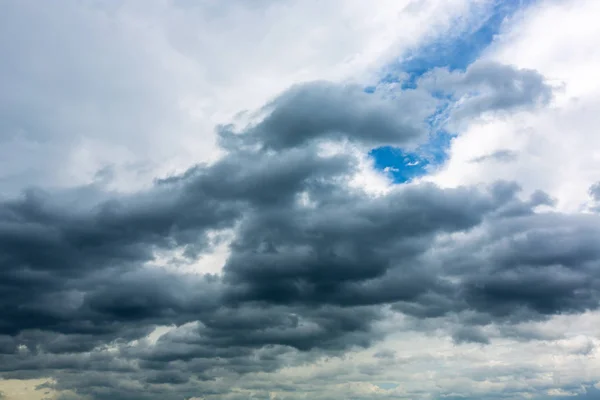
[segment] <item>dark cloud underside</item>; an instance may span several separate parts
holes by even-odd
[[[457,316],[461,326],[450,333],[456,342],[490,342],[480,328],[490,323],[507,324],[597,308],[600,291],[600,216],[534,212],[536,206],[552,202],[543,192],[523,200],[516,185],[501,181],[487,187],[443,189],[432,184],[397,185],[387,194],[373,197],[347,184],[359,163],[351,154],[326,155],[318,150],[323,143],[342,140],[363,147],[391,144],[409,146],[427,137],[426,118],[437,102],[419,88],[385,98],[323,82],[293,87],[265,107],[265,119],[236,133],[232,127],[220,127],[219,135],[227,154],[213,165],[199,165],[178,176],[161,179],[148,191],[128,195],[104,194],[93,202],[69,202],[69,194],[32,190],[0,203],[0,374],[5,377],[55,376],[58,388],[70,388],[97,399],[172,398],[227,393],[231,388],[215,378],[260,371],[272,371],[372,344],[385,334],[373,325],[385,316],[384,306],[418,319]],[[495,65],[473,67],[461,76],[445,75],[437,82],[461,92],[472,85],[489,87],[489,91],[467,103],[461,113],[504,109],[547,101],[549,90],[537,73]],[[155,266],[158,254],[178,250],[191,261],[213,249],[212,233],[232,229],[237,232],[221,275],[186,275]],[[156,326],[178,326],[155,342],[144,339]],[[95,198],[95,187],[79,190]]]

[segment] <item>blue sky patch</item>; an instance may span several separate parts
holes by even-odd
[[[442,67],[451,70],[464,70],[481,56],[482,52],[491,44],[498,33],[504,20],[512,15],[518,10],[530,5],[537,0],[497,0],[491,3],[489,11],[485,15],[471,30],[449,38],[433,41],[409,53],[399,62],[388,66],[383,72],[383,76],[377,85],[368,86],[364,89],[366,93],[375,93],[380,85],[399,83],[402,90],[414,89],[419,78],[432,69]],[[375,168],[389,173],[395,183],[406,183],[417,177],[425,175],[435,167],[444,163],[449,158],[447,154],[453,135],[443,130],[448,103],[437,110],[427,121],[431,130],[430,140],[413,152],[407,152],[402,149],[387,146],[373,149],[369,154],[374,160]]]
[[[453,135],[444,131],[439,131],[431,136],[429,141],[412,152],[404,151],[403,149],[390,146],[386,146],[372,149],[369,154],[373,159],[375,168],[379,170],[384,171],[390,175],[394,183],[407,183],[414,179],[429,174],[433,168],[444,163],[448,158],[447,154]]]
[[[410,52],[398,63],[390,65],[381,82],[385,83],[396,82],[401,83],[403,88],[414,88],[419,77],[434,68],[443,67],[453,70],[464,70],[471,64],[478,59],[484,50],[491,44],[498,33],[504,20],[512,15],[518,10],[530,5],[535,0],[497,0],[491,4],[490,10],[483,19],[476,21],[475,28],[456,36],[451,36],[448,40],[438,39]],[[407,74],[407,78],[402,80],[398,76],[398,71]]]

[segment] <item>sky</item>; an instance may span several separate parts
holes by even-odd
[[[229,0],[55,0],[0,0],[0,400],[336,400],[340,399],[465,400],[600,400],[600,134],[600,24],[600,2],[593,0]]]

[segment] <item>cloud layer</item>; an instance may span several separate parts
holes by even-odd
[[[445,189],[426,183],[395,187],[383,196],[374,197],[347,185],[359,162],[350,154],[322,154],[318,146],[336,139],[364,145],[404,143],[418,137],[420,119],[413,113],[404,116],[400,100],[377,98],[349,87],[321,83],[297,86],[271,102],[269,116],[240,132],[220,131],[229,152],[213,165],[198,165],[182,174],[159,180],[150,190],[129,195],[114,196],[89,204],[70,204],[65,195],[29,190],[19,198],[2,203],[2,368],[8,377],[56,376],[60,387],[77,370],[77,392],[99,398],[135,396],[104,378],[87,382],[102,370],[117,373],[139,384],[140,394],[157,391],[156,396],[180,396],[190,380],[215,379],[221,375],[276,370],[289,363],[337,354],[355,347],[366,347],[386,334],[373,328],[387,309],[420,319],[458,316],[461,328],[452,334],[457,341],[489,342],[477,329],[492,323],[509,324],[595,309],[598,303],[599,218],[535,211],[536,206],[553,204],[543,192],[522,201],[517,184],[499,181],[485,188],[467,187]],[[214,246],[209,233],[233,228],[237,231],[221,275],[185,275],[152,266],[157,251],[183,250],[183,257],[196,258]],[[157,326],[177,326],[152,344],[143,339]]]
[[[523,189],[519,179],[489,179],[452,185],[440,175],[400,185],[388,185],[376,194],[355,183],[365,172],[364,157],[373,147],[390,146],[413,149],[427,142],[439,127],[430,121],[436,116],[457,135],[487,121],[546,112],[561,89],[537,70],[485,59],[462,70],[435,68],[415,80],[413,87],[393,86],[370,92],[355,83],[321,80],[294,84],[264,100],[245,120],[215,121],[215,140],[220,156],[170,174],[156,174],[153,183],[123,190],[105,184],[119,169],[103,168],[92,182],[45,186],[24,179],[20,193],[0,198],[0,378],[34,381],[56,399],[201,399],[406,398],[514,398],[570,395],[592,396],[598,391],[581,389],[600,377],[580,375],[596,354],[597,341],[590,332],[573,337],[555,321],[594,325],[600,303],[600,190],[597,182],[588,186],[586,206],[575,213],[559,209],[552,192]],[[492,162],[502,166],[521,161],[523,150],[501,147],[467,159],[474,169]],[[40,112],[28,135],[45,133],[60,146],[70,146],[72,135],[44,129],[53,114]],[[553,385],[541,378],[549,373],[518,354],[528,348],[532,357],[559,356]],[[199,264],[222,246],[228,253],[213,271],[180,268]],[[13,132],[19,109],[1,108],[7,122],[3,132]],[[471,367],[458,364],[455,347],[463,348]],[[503,385],[488,380],[494,375],[517,378]],[[139,100],[122,102],[138,106],[148,97],[133,87]],[[566,366],[580,374],[560,382]],[[10,12],[31,12],[45,20],[32,9],[13,6]],[[441,360],[447,364],[431,375],[427,371]],[[102,124],[110,135],[131,137]],[[152,114],[155,108],[141,104],[140,112]],[[414,385],[433,381],[436,387],[419,388]],[[73,77],[73,91],[83,89]],[[405,378],[396,382],[389,370]],[[128,118],[132,113],[115,105]]]

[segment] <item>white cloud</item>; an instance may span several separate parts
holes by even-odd
[[[600,56],[596,50],[600,44],[600,28],[594,16],[600,13],[600,4],[596,1],[577,1],[541,1],[507,22],[497,40],[488,50],[483,58],[539,71],[555,85],[560,86],[552,105],[530,112],[477,121],[469,125],[452,144],[449,163],[432,179],[446,186],[493,181],[497,179],[517,180],[528,193],[538,188],[547,191],[558,200],[557,208],[572,211],[580,209],[587,199],[589,186],[600,179],[600,139],[596,129],[600,124],[600,84],[597,78],[600,67]],[[516,156],[514,161],[500,164],[491,159],[480,163],[472,163],[473,158],[484,156],[500,150],[512,150]]]
[[[490,346],[470,343],[455,345],[448,335],[448,325],[442,321],[437,321],[440,330],[427,333],[413,331],[405,319],[399,316],[387,318],[382,327],[390,333],[385,340],[368,349],[354,351],[340,358],[330,358],[305,365],[285,368],[278,372],[251,374],[240,378],[237,382],[243,392],[257,381],[276,388],[275,382],[285,382],[299,389],[297,393],[285,393],[285,398],[294,399],[305,398],[304,388],[311,391],[311,398],[325,399],[349,396],[359,399],[397,398],[428,399],[439,398],[438,394],[470,395],[475,397],[501,393],[510,398],[520,399],[555,393],[563,388],[580,388],[582,384],[600,381],[600,337],[596,328],[600,322],[600,313],[595,312],[578,315],[558,316],[544,322],[526,322],[527,329],[542,331],[551,330],[556,335],[556,339],[536,340],[521,340],[517,338],[496,337]],[[390,357],[374,357],[379,352],[388,352]],[[385,384],[389,389],[381,388],[377,384]]]
[[[295,82],[318,79],[345,80],[365,80],[393,56],[429,37],[444,32],[478,0],[431,0],[418,2],[389,0],[373,3],[356,0],[323,2],[294,0],[247,2],[243,1],[217,2],[165,1],[72,2],[67,0],[45,4],[30,1],[2,3],[0,11],[0,53],[4,61],[0,69],[0,116],[2,120],[0,142],[0,184],[4,194],[12,194],[31,184],[46,186],[72,186],[90,182],[99,169],[112,164],[115,173],[107,185],[122,190],[132,190],[150,182],[153,177],[180,171],[194,163],[218,157],[213,131],[215,124],[229,121],[239,111],[256,109],[268,99]]]

